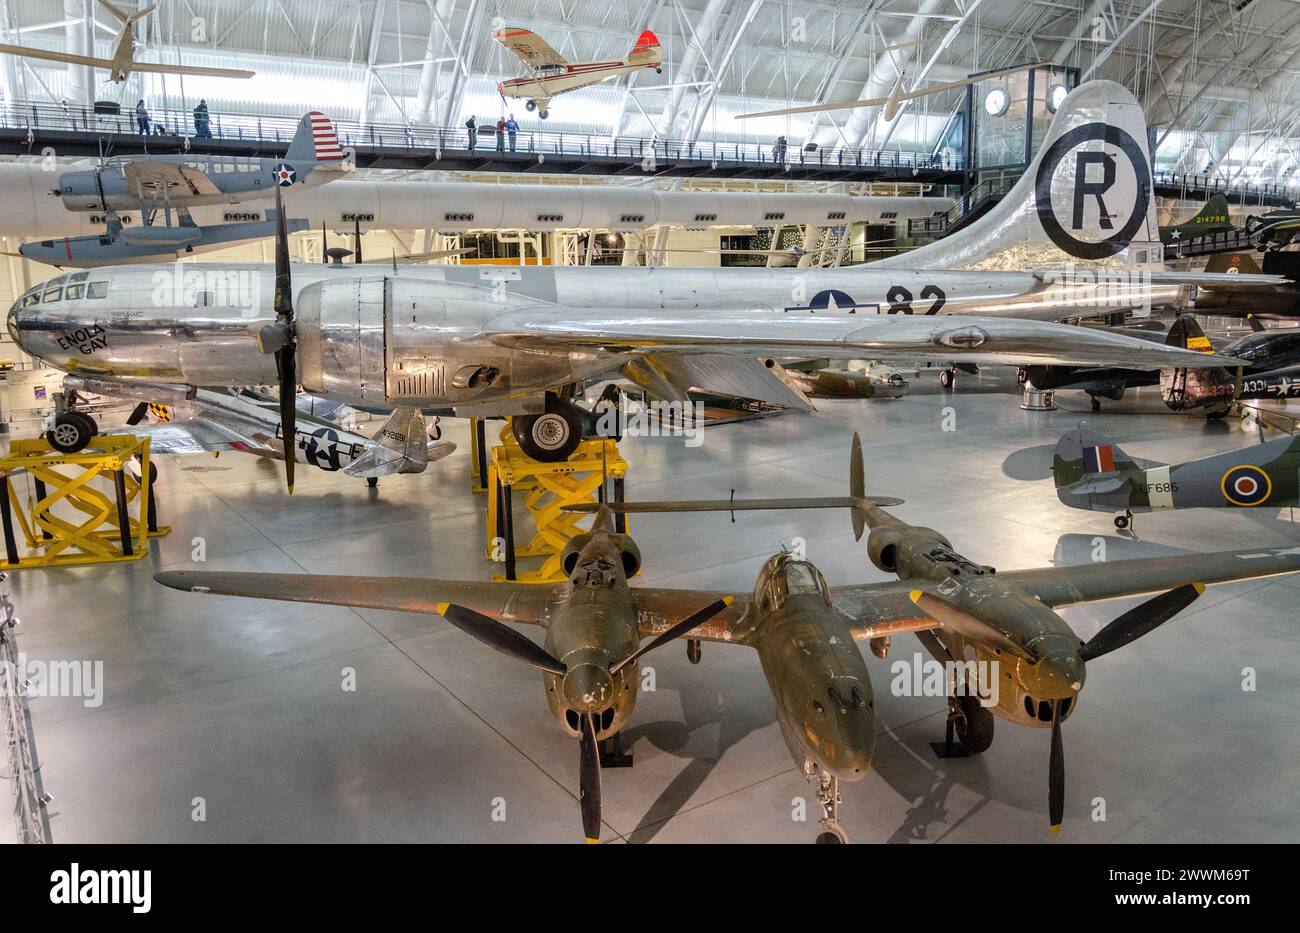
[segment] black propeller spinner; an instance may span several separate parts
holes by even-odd
[[[507,655],[544,671],[562,676],[567,672],[566,665],[520,632],[486,615],[459,605],[443,603],[437,607],[438,612],[451,624],[477,640]],[[601,823],[601,775],[595,714],[585,713],[581,716],[580,757],[580,807],[585,837],[589,843],[598,843]],[[712,603],[682,620],[639,648],[626,658],[611,665],[610,673],[615,674],[644,654],[690,631],[730,605],[730,596]]]

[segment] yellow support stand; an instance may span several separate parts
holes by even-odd
[[[560,553],[570,538],[585,531],[578,523],[589,516],[563,510],[568,505],[598,501],[606,477],[613,479],[614,499],[620,501],[628,465],[618,452],[617,442],[611,439],[584,440],[566,462],[544,463],[529,458],[518,445],[508,424],[500,434],[501,446],[491,447],[488,468],[488,485],[496,494],[488,496],[487,521],[487,559],[505,562],[505,573],[493,576],[495,582],[554,583],[566,579],[560,564]],[[521,493],[536,530],[531,539],[521,546],[515,545],[513,503],[515,493]],[[517,572],[516,558],[543,558],[537,570]],[[626,531],[626,516],[616,516],[618,531]]]
[[[77,565],[141,559],[148,552],[148,538],[167,534],[170,528],[156,526],[148,439],[127,435],[112,435],[95,437],[88,448],[68,455],[54,450],[44,439],[11,441],[9,454],[0,459],[0,511],[5,541],[5,559],[0,567],[17,569]],[[21,470],[30,476],[34,491],[24,502],[13,480]],[[136,455],[140,456],[141,476],[139,480],[127,473],[125,466]],[[21,556],[15,533],[15,519],[23,535],[28,550],[38,552]],[[110,493],[91,485],[96,479],[108,480]]]

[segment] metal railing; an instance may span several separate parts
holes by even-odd
[[[519,130],[512,142],[507,133],[498,138],[493,123],[477,127],[476,153],[513,152],[533,155],[621,159],[645,163],[652,161],[738,163],[793,167],[820,166],[842,168],[960,171],[962,166],[952,158],[919,151],[808,147],[795,149],[757,142],[704,142],[654,138],[614,138],[609,135],[554,132],[538,129]],[[211,139],[251,145],[286,146],[296,132],[300,117],[282,117],[220,112],[210,113],[206,136],[198,135],[191,111],[150,110],[147,133],[143,132],[132,108],[119,113],[96,113],[93,109],[29,102],[10,102],[0,106],[0,129],[65,132],[103,137],[107,146],[115,137],[147,135],[150,140],[184,149],[199,148]],[[441,152],[445,150],[471,151],[468,128],[374,123],[333,120],[342,147]]]
[[[1268,199],[1281,199],[1293,204],[1300,191],[1293,185],[1275,182],[1255,183],[1233,183],[1221,176],[1167,171],[1154,171],[1153,182],[1157,187],[1181,189],[1190,192],[1220,193],[1243,204],[1253,201],[1261,203]]]
[[[0,571],[0,713],[3,717],[5,737],[8,745],[8,765],[14,793],[14,821],[19,843],[40,844],[51,840],[46,803],[51,799],[41,789],[34,751],[31,724],[24,685],[19,680],[19,655],[14,632],[17,624],[5,581],[6,574]]]
[[[1165,259],[1173,259],[1191,257],[1223,252],[1255,249],[1254,237],[1244,228],[1235,228],[1230,230],[1219,231],[1185,239],[1174,240],[1165,244]]]
[[[940,236],[963,221],[962,220],[973,212],[982,209],[991,202],[995,202],[1005,196],[1018,180],[1019,176],[1002,175],[981,182],[959,198],[955,204],[946,212],[927,217],[917,218],[909,218],[907,228],[908,237],[931,236]]]

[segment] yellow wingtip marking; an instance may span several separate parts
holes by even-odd
[[[1192,584],[1198,595],[1203,594],[1206,588],[1206,584],[1200,582]]]
[[[449,606],[449,602],[444,602],[436,605],[435,608],[436,612],[441,615],[445,615],[446,612]]]
[[[723,597],[722,600],[726,606],[730,606],[734,601],[734,597],[729,595]]]
[[[1061,824],[1055,824],[1051,826],[1051,834],[1059,834],[1061,830]]]
[[[909,597],[913,603],[917,603],[923,594],[923,590],[915,589],[909,592]]]

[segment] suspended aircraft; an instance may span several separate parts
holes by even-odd
[[[1117,444],[1088,427],[1083,425],[1061,437],[1054,452],[1052,471],[1059,501],[1071,508],[1122,513],[1113,522],[1121,530],[1131,527],[1134,513],[1193,508],[1293,508],[1300,504],[1300,437],[1286,436],[1248,447],[1172,465],[1134,460]]]
[[[993,716],[1052,731],[1048,806],[1054,830],[1064,819],[1065,785],[1061,725],[1074,711],[1087,664],[1167,622],[1198,597],[1206,584],[1300,571],[1297,550],[1261,549],[996,573],[953,552],[947,539],[934,530],[909,526],[882,510],[902,500],[866,495],[860,442],[854,435],[849,497],[735,501],[735,509],[850,507],[856,536],[870,527],[867,549],[874,565],[899,577],[899,581],[831,587],[814,564],[783,551],[764,563],[751,594],[628,586],[642,562],[632,538],[615,532],[611,512],[727,510],[732,502],[613,503],[597,506],[593,530],[570,539],[561,555],[568,582],[554,585],[301,574],[172,571],[155,575],[160,584],[190,592],[440,614],[458,629],[497,650],[541,670],[548,703],[562,731],[579,743],[579,798],[584,834],[593,843],[601,835],[601,742],[620,735],[635,711],[640,657],[676,639],[686,639],[689,658],[699,660],[702,641],[755,647],[776,706],[776,719],[793,759],[823,807],[821,844],[847,841],[838,817],[841,781],[861,781],[871,764],[876,726],[870,673],[853,641],[868,640],[874,653],[885,656],[892,636],[913,631],[938,661],[949,662],[962,679],[950,705],[959,738],[972,755],[987,750],[993,738]],[[1085,643],[1053,609],[1063,606],[1153,592],[1161,594],[1121,615]],[[1002,685],[991,710],[980,701],[993,695],[987,683],[977,683],[979,670],[993,671]],[[540,625],[545,631],[541,646],[510,625]],[[985,666],[966,665],[968,648]]]
[[[68,237],[21,244],[18,256],[51,265],[87,268],[145,259],[153,260],[275,235],[275,223],[268,219],[201,226],[192,221],[191,208],[265,198],[272,189],[313,188],[346,174],[345,155],[331,121],[321,112],[309,112],[301,118],[284,158],[207,155],[174,156],[160,155],[126,156],[104,160],[92,169],[60,173],[54,193],[68,211],[94,213],[104,219],[107,235]],[[135,228],[125,224],[119,213],[137,209],[144,222]],[[293,221],[289,229],[304,230],[304,222]]]
[[[99,4],[121,23],[122,27],[113,43],[113,52],[110,59],[100,59],[92,56],[53,51],[30,47],[0,44],[0,52],[18,56],[86,66],[108,70],[111,82],[122,83],[134,72],[171,74],[246,79],[256,74],[249,70],[175,65],[134,60],[135,44],[134,25],[157,9],[157,4],[151,4],[143,9],[128,13],[107,0],[98,0]]]
[[[1230,217],[1227,199],[1223,194],[1213,194],[1194,216],[1183,222],[1160,227],[1160,239],[1167,244],[1176,244],[1180,241],[1235,229]]]
[[[939,360],[960,363],[1107,365],[1143,369],[1232,365],[1229,361],[1115,334],[1025,318],[1078,317],[1179,299],[1187,285],[1226,278],[1160,270],[1143,114],[1130,92],[1111,82],[1093,82],[1074,91],[1058,109],[1043,151],[1011,193],[979,222],[907,255],[843,270],[491,267],[416,266],[389,271],[357,265],[301,265],[291,270],[282,212],[274,266],[186,264],[183,275],[244,284],[229,295],[207,288],[158,292],[156,278],[175,280],[171,267],[127,266],[97,271],[74,296],[55,286],[31,290],[10,309],[7,326],[23,350],[59,368],[105,380],[196,385],[278,383],[290,418],[300,349],[303,388],[353,405],[422,408],[457,415],[509,415],[522,447],[534,459],[562,460],[576,448],[591,416],[569,400],[573,389],[618,374],[638,383],[656,398],[685,401],[690,390],[715,391],[806,411],[809,400],[768,368],[767,359],[856,358]],[[1116,171],[1095,182],[1073,169],[1076,162],[1116,162]],[[1234,285],[1273,288],[1282,277],[1236,275]],[[274,319],[263,299],[274,280]]]
[[[547,119],[549,103],[555,96],[645,68],[653,68],[658,73],[662,72],[662,49],[656,35],[648,29],[642,32],[626,59],[569,63],[542,38],[529,30],[517,27],[506,26],[494,31],[493,38],[517,56],[528,72],[528,76],[506,80],[498,84],[498,90],[503,99],[507,97],[525,100],[528,112],[536,111],[541,119]]]

